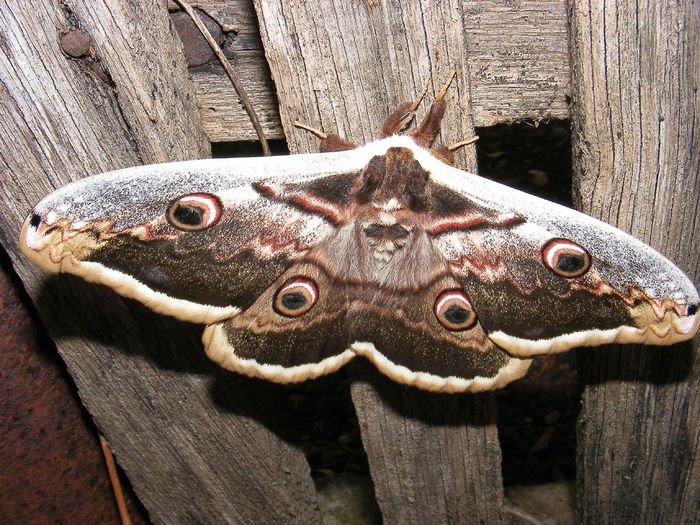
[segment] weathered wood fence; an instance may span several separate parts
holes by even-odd
[[[155,523],[320,523],[320,514],[305,455],[285,439],[284,388],[225,372],[207,361],[199,345],[199,328],[159,316],[102,288],[64,277],[48,278],[19,255],[16,236],[30,207],[56,186],[91,174],[146,163],[207,157],[210,142],[254,139],[248,119],[217,64],[189,70],[163,1],[0,0],[0,207],[0,239],[58,347],[86,405]],[[291,127],[294,119],[324,129],[330,122],[341,135],[361,143],[376,138],[378,125],[398,102],[414,98],[426,77],[440,85],[453,67],[459,72],[448,96],[452,106],[443,126],[442,143],[451,143],[473,135],[473,127],[518,120],[572,119],[577,203],[582,209],[632,232],[675,260],[698,283],[700,279],[700,165],[700,15],[692,2],[661,2],[643,7],[627,2],[593,4],[572,0],[539,0],[520,4],[491,0],[451,0],[428,2],[356,1],[210,0],[196,3],[222,25],[227,37],[225,48],[260,113],[269,138],[285,138],[292,152],[316,151],[316,139]],[[690,345],[660,349],[609,348],[580,352],[585,389],[578,434],[578,495],[581,523],[691,523],[700,507],[700,408],[698,360]],[[504,518],[494,395],[433,395],[391,383],[360,363],[352,366],[352,394],[384,523],[501,523]],[[60,35],[79,28],[91,35],[94,45],[86,57],[72,58],[60,50]],[[458,164],[475,171],[474,152],[465,148]]]

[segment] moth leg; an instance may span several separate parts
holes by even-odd
[[[317,129],[299,122],[295,120],[294,125],[295,126],[310,132],[321,139],[319,150],[322,152],[332,152],[352,150],[358,147],[358,145],[347,140],[343,139],[336,134],[327,134]]]
[[[454,162],[454,152],[448,147],[440,145],[440,146],[430,148],[430,153],[441,161],[452,166]]]
[[[449,146],[444,146],[442,145],[430,148],[430,152],[436,157],[447,164],[453,165],[455,151],[460,148],[476,142],[479,138],[477,135],[472,138],[458,142]]]
[[[354,149],[358,147],[358,145],[352,142],[346,140],[342,138],[335,134],[330,134],[321,140],[319,147],[320,152],[330,152],[345,151]]]
[[[446,94],[447,90],[450,86],[456,75],[456,70],[454,69],[450,71],[449,77],[447,81],[443,87],[437,95],[435,101],[438,102],[443,100]]]
[[[460,148],[471,144],[479,140],[479,136],[476,135],[470,138],[453,144],[449,146],[447,146],[447,149],[452,152],[455,151]]]

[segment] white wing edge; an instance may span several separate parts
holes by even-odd
[[[171,316],[181,320],[195,323],[210,324],[238,315],[241,311],[238,307],[221,307],[213,305],[205,305],[171,297],[161,292],[153,290],[133,277],[93,261],[78,261],[71,254],[55,253],[49,237],[43,235],[38,241],[36,228],[32,227],[27,219],[22,229],[20,247],[25,256],[40,267],[51,273],[67,273],[79,276],[87,281],[108,286],[123,296],[137,300],[157,313]]]

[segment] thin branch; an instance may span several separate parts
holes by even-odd
[[[207,42],[220,62],[224,70],[234,86],[257,134],[263,151],[263,155],[267,156],[272,155],[267,141],[264,135],[264,131],[250,100],[247,95],[243,86],[236,75],[231,65],[218,44],[213,38],[207,28],[196,14],[191,6],[184,0],[174,0],[192,20]]]
[[[513,515],[518,517],[527,522],[533,525],[544,525],[542,521],[536,518],[535,516],[515,507],[507,505],[503,506],[505,512]]]
[[[103,453],[114,495],[116,501],[122,524],[123,525],[131,525],[131,521],[128,512],[115,461],[106,439],[101,435],[99,435],[99,439],[101,447]]]

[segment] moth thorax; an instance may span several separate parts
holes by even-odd
[[[388,148],[384,155],[377,155],[370,160],[362,175],[362,181],[354,196],[357,202],[361,204],[369,204],[376,209],[386,212],[392,212],[403,209],[409,209],[413,211],[419,211],[426,208],[430,199],[429,174],[414,157],[410,149],[398,147]]]
[[[368,243],[372,250],[373,257],[382,262],[388,262],[396,252],[405,246],[410,232],[410,228],[397,223],[391,224],[385,224],[374,222],[364,223],[362,227]]]

